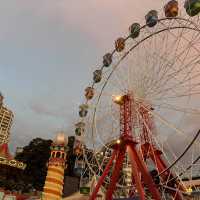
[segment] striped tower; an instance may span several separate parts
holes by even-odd
[[[61,200],[62,198],[63,187],[64,181],[63,183],[65,166],[67,141],[63,133],[59,133],[56,138],[56,140],[52,143],[51,148],[51,155],[48,164],[48,169],[44,187],[42,196],[42,200]]]

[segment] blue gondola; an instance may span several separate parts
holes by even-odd
[[[110,53],[108,53],[104,55],[103,58],[103,64],[105,67],[109,67],[111,65],[112,61],[112,54]]]
[[[153,10],[149,11],[147,15],[145,17],[146,21],[146,25],[150,27],[152,27],[156,25],[158,21],[158,12],[156,10]]]
[[[140,24],[138,23],[133,23],[129,28],[130,33],[130,37],[134,39],[135,38],[139,36],[140,32]]]

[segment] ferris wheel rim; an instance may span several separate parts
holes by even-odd
[[[179,20],[187,22],[190,22],[192,24],[200,31],[200,30],[197,25],[197,24],[192,21],[188,19],[186,19],[182,17],[166,17],[158,19],[158,23],[163,21],[170,20],[168,21],[175,20]],[[148,25],[146,24],[142,26],[138,29],[141,30],[147,27]],[[116,49],[114,49],[111,53],[111,55],[114,55],[116,53]],[[129,34],[126,38],[125,36],[125,41],[127,41],[130,37],[130,36]],[[92,88],[95,84],[93,81]],[[103,66],[100,68],[102,69],[105,67]]]
[[[176,17],[174,18],[165,18],[157,20],[160,21],[177,19],[175,20],[181,20],[189,22],[193,25],[194,25],[194,28],[189,27],[185,26],[181,27],[169,27],[165,29],[158,31],[157,33],[155,32],[145,39],[146,40],[152,37],[153,35],[158,34],[161,32],[174,29],[182,29],[184,28],[197,31],[200,32],[199,28],[197,26],[194,22],[187,19],[185,19],[180,17]],[[123,59],[125,59],[128,54],[123,56],[122,55],[122,60],[120,58],[119,60],[119,64],[117,61],[117,64],[113,66],[113,67],[110,74],[105,82],[102,87],[100,94],[98,95],[98,99],[93,112],[92,123],[92,135],[94,132],[93,133],[94,125],[94,121],[96,117],[96,113],[99,101],[102,95],[103,91],[107,84],[109,80],[109,79],[112,75],[117,67],[118,67]],[[90,164],[87,159],[87,157],[85,157],[86,162],[88,166],[93,173],[95,177],[99,177],[98,176],[95,171],[94,171],[90,165]],[[138,43],[134,48],[130,50],[130,52],[143,42],[144,41],[140,41],[139,45]],[[109,147],[102,142],[100,143],[107,149],[109,149]],[[148,25],[145,25],[140,28],[141,29],[142,29],[146,27]],[[95,83],[93,81],[92,87],[96,86],[95,85]],[[115,50],[113,50],[112,55],[117,51]],[[131,37],[129,36],[124,40],[127,40]],[[101,67],[102,70],[105,67]],[[88,103],[88,100],[85,102]]]
[[[95,105],[94,108],[92,120],[92,137],[94,137],[94,123],[96,115],[97,107],[98,105],[103,92],[103,91],[112,75],[115,71],[115,70],[126,57],[130,52],[131,52],[138,46],[142,43],[155,35],[156,35],[165,31],[170,30],[179,29],[183,29],[183,28],[192,30],[200,32],[200,30],[196,28],[193,28],[185,26],[179,26],[175,27],[171,27],[159,30],[160,31],[154,32],[141,40],[141,41],[138,42],[125,53],[113,67],[113,68],[110,73],[108,77],[106,78],[105,82],[102,87],[99,94]],[[168,20],[172,20],[172,18],[163,18],[162,21],[168,19]],[[190,20],[184,19],[184,21],[192,22]],[[177,19],[182,19],[183,21],[183,18],[174,18]],[[106,147],[102,142],[101,144]],[[142,27],[146,27],[146,24],[145,26]],[[193,22],[192,24],[194,24]]]
[[[144,41],[152,37],[153,35],[158,34],[165,31],[175,29],[183,29],[183,28],[192,30],[199,31],[196,24],[192,21],[179,17],[175,17],[177,18],[163,18],[158,20],[161,21],[176,19],[189,22],[195,26],[195,28],[193,28],[185,26],[179,27],[181,26],[175,27],[171,27],[164,29],[158,31],[151,34],[145,38],[144,38],[135,45],[133,45],[133,49],[132,47],[130,51],[131,51],[139,45]],[[94,129],[94,121],[95,119],[97,106],[102,94],[103,90],[104,89],[112,74],[121,62],[124,58],[125,59],[128,54],[125,54],[125,56],[122,56],[122,60],[121,58],[113,68],[110,74],[105,83],[104,83],[100,93],[98,97],[98,100],[96,104],[95,105],[93,119],[92,125],[93,127],[92,129]],[[103,142],[101,144],[106,148],[110,148],[103,143]],[[140,28],[142,29],[146,27],[146,25],[145,25]],[[113,54],[115,53],[115,49],[112,53]],[[129,37],[129,36],[125,39],[127,40]],[[91,85],[94,86],[94,85],[95,84]],[[93,132],[95,130],[91,131]]]

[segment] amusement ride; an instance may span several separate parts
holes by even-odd
[[[104,195],[104,199],[109,200],[123,198],[156,199],[154,200],[172,199],[177,200],[188,199],[193,187],[186,188],[182,180],[185,176],[190,178],[199,174],[200,158],[199,154],[200,150],[199,127],[195,127],[194,124],[199,124],[200,116],[200,28],[199,18],[200,0],[186,0],[183,4],[175,0],[170,0],[164,7],[164,12],[159,12],[151,9],[145,16],[145,23],[134,23],[130,26],[128,36],[120,37],[115,41],[114,50],[103,55],[103,63],[93,73],[92,84],[85,89],[85,102],[79,106],[79,113],[80,119],[75,126],[76,141],[74,147],[77,158],[75,165],[81,174],[81,186],[90,186],[90,200],[95,200],[100,195]]]

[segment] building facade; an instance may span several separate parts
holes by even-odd
[[[1,93],[0,94],[0,145],[3,144],[8,143],[10,135],[10,130],[12,123],[14,115],[13,115],[12,111],[11,111],[3,105],[3,97]]]

